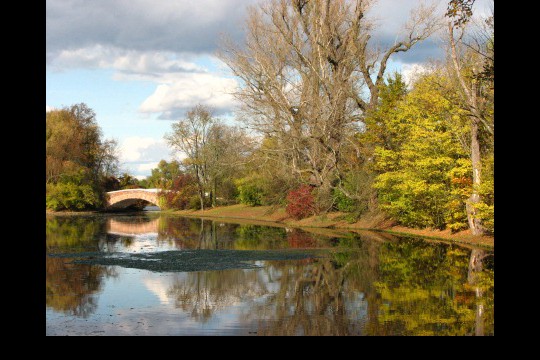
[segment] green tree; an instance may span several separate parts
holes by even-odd
[[[379,174],[376,178],[374,186],[378,191],[380,207],[403,225],[415,227],[428,227],[443,229],[448,226],[455,231],[466,227],[465,203],[469,182],[470,161],[467,153],[457,140],[456,135],[464,136],[468,130],[463,111],[444,98],[427,75],[416,83],[413,89],[404,100],[398,103],[395,110],[386,114],[385,124],[397,134],[398,141],[393,146],[381,145],[375,147],[375,169]]]
[[[99,208],[103,204],[108,178],[115,175],[118,169],[117,144],[115,140],[104,140],[100,129],[97,124],[94,111],[85,104],[81,103],[46,113],[46,186],[47,207],[55,210],[68,209],[80,210],[85,209]]]
[[[157,168],[151,169],[151,174],[146,180],[146,184],[148,188],[152,188],[169,189],[172,184],[174,180],[181,172],[181,165],[178,161],[174,160],[168,162],[162,159],[158,164]]]
[[[47,208],[57,211],[62,210],[85,210],[98,208],[104,203],[98,192],[89,185],[83,184],[77,184],[72,182],[64,183],[60,183],[54,184],[47,184],[46,189],[46,204]]]
[[[406,138],[407,129],[408,125],[400,114],[400,105],[408,93],[407,86],[399,72],[395,72],[386,78],[384,82],[379,84],[379,101],[376,108],[366,114],[363,120],[363,127],[351,141],[352,146],[344,156],[347,160],[344,165],[338,168],[340,176],[334,192],[335,207],[339,210],[349,212],[351,220],[355,220],[367,211],[377,212],[377,191],[373,186],[376,175],[380,173],[374,166],[374,152],[377,147],[393,151],[399,151]]]
[[[446,68],[449,78],[453,85],[449,93],[453,95],[453,102],[468,114],[470,131],[469,142],[469,150],[472,167],[472,191],[467,203],[467,214],[469,227],[474,235],[482,235],[490,230],[484,224],[485,208],[490,206],[483,201],[482,191],[485,191],[485,181],[483,159],[483,155],[489,152],[494,133],[493,111],[494,79],[494,17],[490,16],[482,22],[484,26],[479,28],[474,26],[472,7],[474,0],[451,0],[448,5],[447,12],[448,45],[447,50],[448,64]],[[483,142],[487,137],[488,143]]]
[[[386,81],[380,85],[380,98],[378,107],[367,115],[364,120],[364,129],[358,137],[359,142],[363,146],[367,156],[372,156],[375,147],[381,147],[385,149],[394,151],[399,150],[406,137],[404,129],[408,125],[398,113],[403,110],[399,107],[408,94],[407,86],[402,77],[401,73],[397,72],[387,77]]]
[[[124,173],[118,178],[119,182],[120,189],[126,189],[139,188],[139,183],[138,179],[127,173]]]

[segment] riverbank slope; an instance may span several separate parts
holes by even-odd
[[[258,206],[254,207],[241,204],[224,206],[203,210],[187,210],[173,211],[173,213],[185,216],[203,217],[229,219],[238,219],[282,224],[293,227],[316,228],[331,228],[347,230],[370,230],[386,232],[390,233],[420,236],[426,238],[473,245],[489,248],[494,248],[494,236],[473,236],[468,229],[452,234],[450,230],[416,229],[396,225],[391,221],[381,216],[365,217],[355,222],[350,222],[346,220],[347,215],[339,212],[335,212],[323,215],[318,215],[299,220],[294,220],[287,215],[284,208],[277,208],[269,206]]]

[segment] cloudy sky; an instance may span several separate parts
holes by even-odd
[[[171,153],[162,136],[170,131],[172,122],[183,117],[185,110],[199,103],[212,106],[223,119],[234,119],[234,101],[227,93],[236,86],[237,82],[224,65],[214,56],[221,34],[226,34],[240,43],[243,38],[243,24],[247,6],[264,0],[46,0],[46,110],[84,102],[96,112],[97,120],[106,138],[116,138],[120,145],[120,157],[122,169],[140,178],[146,177],[161,159],[171,160],[179,155]],[[393,43],[410,10],[420,3],[416,0],[379,0],[371,12],[379,21],[377,40]],[[438,40],[434,38],[393,59],[388,70],[399,70],[408,73],[430,58],[441,57]],[[475,6],[478,12],[488,12],[490,0],[477,0]],[[445,9],[446,1],[433,0]]]

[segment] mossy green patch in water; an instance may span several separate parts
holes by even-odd
[[[319,257],[319,251],[311,250],[184,250],[180,251],[166,251],[162,252],[129,254],[123,253],[90,253],[50,254],[49,257],[76,258],[72,263],[79,264],[113,265],[159,272],[184,272],[235,269],[248,269],[261,267],[252,262],[268,260],[299,260]]]

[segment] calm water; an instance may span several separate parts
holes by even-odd
[[[368,232],[339,234],[321,230],[317,234],[295,229],[237,224],[167,215],[156,212],[120,215],[54,216],[47,217],[46,300],[47,335],[393,335],[494,335],[493,254],[487,251],[425,241],[415,238]],[[257,253],[302,253],[303,248],[315,254],[299,260],[250,260],[247,267],[234,265],[224,270],[186,271],[149,271],[142,265],[103,265],[76,262],[82,259],[94,259],[100,255],[124,258],[154,255],[159,252],[178,251],[172,255],[217,254],[253,250]]]

